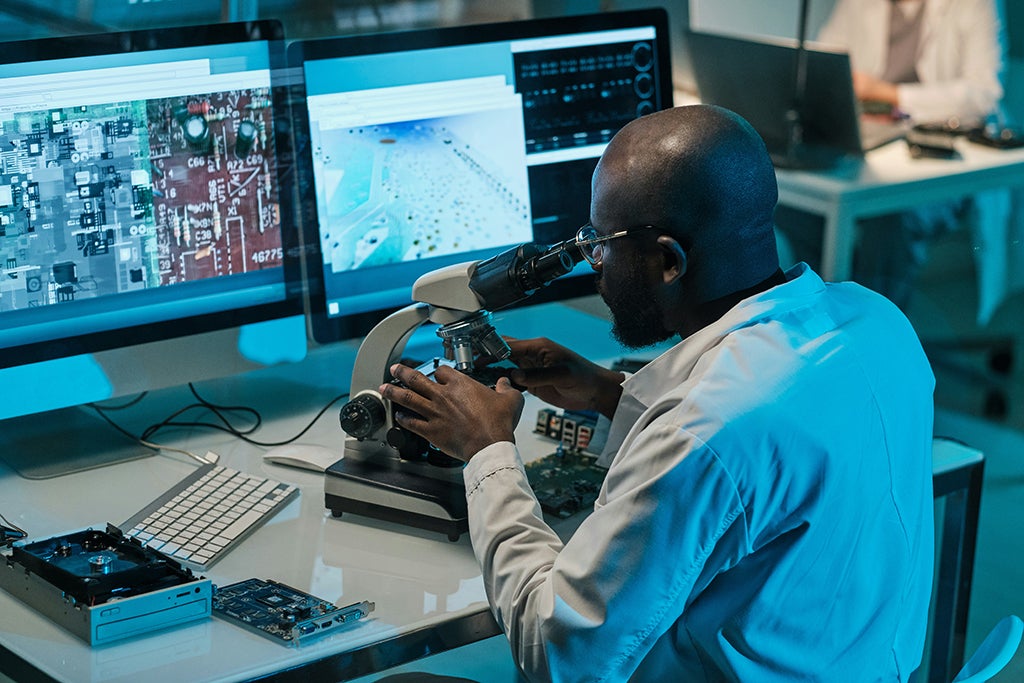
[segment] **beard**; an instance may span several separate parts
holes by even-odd
[[[625,265],[624,272],[612,281],[604,270],[599,272],[596,279],[597,291],[605,302],[612,316],[612,336],[625,347],[632,349],[639,349],[654,345],[673,336],[673,332],[665,328],[663,311],[657,300],[653,288],[648,285],[644,277],[643,265],[639,257],[634,257]]]

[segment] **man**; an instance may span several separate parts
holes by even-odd
[[[431,381],[408,367],[391,368],[405,386],[387,385],[380,392],[402,407],[397,421],[468,464],[465,470],[471,537],[495,616],[510,639],[514,658],[531,681],[906,680],[921,660],[930,592],[932,559],[931,480],[932,374],[910,325],[891,302],[853,283],[826,285],[802,263],[784,275],[778,268],[771,221],[778,189],[765,146],[745,121],[720,107],[694,106],[662,111],[631,122],[612,139],[594,173],[590,224],[580,231],[578,244],[598,274],[598,289],[611,311],[616,337],[637,348],[677,335],[683,340],[630,378],[599,367],[547,340],[512,341],[515,381],[555,406],[596,409],[612,420],[608,442],[610,465],[595,509],[565,545],[544,523],[513,441],[524,399],[504,378],[492,390],[446,367]]]
[[[899,110],[919,123],[946,123],[976,125],[995,110],[1003,94],[1000,76],[1003,66],[1000,19],[994,0],[839,0],[818,35],[818,41],[849,51],[857,97],[864,102],[881,102]]]
[[[1000,80],[1004,65],[1002,30],[995,0],[838,0],[817,38],[822,43],[849,52],[856,97],[867,107],[879,105],[909,117],[915,123],[968,129],[980,125],[996,111],[1004,91]],[[929,244],[965,224],[971,229],[980,290],[977,320],[986,323],[1006,291],[1006,236],[1010,199],[1009,192],[1000,189],[979,193],[970,198],[924,205],[907,211],[859,220],[859,240],[852,279],[881,293],[905,309],[909,306],[917,274],[926,261]],[[817,220],[801,211],[781,206],[776,219],[798,258],[808,258],[810,253],[819,253]]]

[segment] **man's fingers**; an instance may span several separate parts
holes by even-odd
[[[550,344],[549,340],[542,338],[537,338],[522,340],[505,338],[511,350],[511,360],[521,367],[535,367],[542,366],[545,361],[546,350]]]
[[[430,417],[431,397],[422,389],[429,389],[428,385],[434,384],[422,374],[409,368],[394,366],[390,370],[393,377],[406,386],[390,383],[382,384],[378,390],[383,397],[425,417]]]
[[[396,410],[394,413],[394,418],[397,423],[413,432],[423,435],[423,432],[428,429],[429,425],[428,421],[416,413],[406,410]]]
[[[391,366],[390,370],[393,377],[394,377],[407,387],[415,392],[424,396],[430,397],[432,393],[433,382],[419,371],[400,364],[396,364]]]
[[[381,396],[399,405],[424,416],[429,416],[431,401],[418,393],[412,389],[391,383],[380,385],[379,390]]]

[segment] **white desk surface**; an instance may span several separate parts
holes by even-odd
[[[324,508],[322,475],[261,462],[263,449],[224,434],[196,430],[176,433],[172,445],[202,453],[210,449],[220,454],[223,465],[297,484],[302,495],[204,574],[219,585],[253,577],[273,579],[341,605],[370,599],[377,607],[370,616],[347,629],[300,648],[290,648],[216,618],[94,649],[0,590],[0,646],[57,680],[68,681],[233,681],[259,677],[345,653],[369,649],[383,669],[438,650],[407,652],[395,646],[395,637],[454,625],[442,647],[455,647],[495,634],[480,574],[467,534],[454,544],[437,534],[354,516],[334,520]],[[171,453],[47,480],[24,480],[0,463],[0,512],[38,538],[112,522],[118,525],[195,467],[189,458]],[[264,410],[267,423],[257,436],[270,442],[296,434],[319,408],[347,387],[353,348],[319,349],[299,366],[283,366],[201,386],[204,396],[214,402],[240,402]],[[621,352],[607,337],[607,322],[559,305],[506,316],[498,330],[523,337],[541,332],[565,343],[584,339],[579,351],[593,358],[612,358]],[[553,451],[552,444],[531,434],[539,401],[529,399],[516,437],[526,460]],[[335,406],[299,442],[331,446],[341,443]],[[936,464],[941,470],[975,461],[981,454],[950,442],[936,442]],[[191,401],[188,392],[181,388],[155,394],[159,417]],[[330,673],[338,679],[364,672],[334,669]]]
[[[351,515],[335,520],[324,507],[323,475],[262,462],[263,449],[224,434],[203,429],[162,433],[154,440],[202,454],[211,449],[221,456],[220,464],[299,485],[302,495],[204,574],[220,586],[251,577],[277,580],[342,606],[367,599],[376,603],[375,612],[352,627],[300,648],[290,648],[216,618],[94,649],[0,589],[0,645],[53,678],[64,681],[233,681],[262,676],[331,656],[384,644],[376,661],[383,667],[428,654],[431,650],[405,653],[391,639],[442,625],[456,625],[444,647],[453,647],[495,634],[496,628],[489,612],[481,576],[466,533],[454,544],[438,534]],[[0,512],[37,538],[124,521],[195,467],[191,458],[171,453],[46,480],[24,480],[0,462]],[[204,397],[214,402],[250,405],[264,412],[265,424],[256,437],[267,442],[285,439],[299,432],[323,405],[347,388],[355,344],[315,350],[305,362],[199,385]],[[549,306],[494,316],[500,332],[523,337],[544,334],[569,341],[579,335],[592,348],[581,350],[594,358],[597,348],[613,354],[606,322],[561,305],[552,314]],[[343,435],[337,421],[339,402],[298,442],[340,447]],[[538,403],[535,398],[527,407],[516,439],[523,450],[535,457],[554,451],[554,444],[531,434]],[[177,388],[148,396],[142,404],[155,402],[154,417],[160,418],[193,401],[185,388]],[[130,421],[130,410],[113,417]],[[136,427],[157,421],[149,417]],[[578,334],[589,327],[593,334]],[[339,679],[347,674],[331,671]]]
[[[959,138],[955,144],[961,158],[951,160],[911,158],[905,141],[899,140],[867,153],[863,159],[848,158],[834,169],[819,171],[776,169],[781,203],[825,217],[825,229],[821,274],[827,280],[836,281],[850,278],[856,219],[885,214],[929,202],[963,197],[982,190],[1024,185],[1024,148],[1001,150],[990,148]]]

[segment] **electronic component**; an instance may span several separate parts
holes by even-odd
[[[0,513],[0,547],[8,546],[19,540],[23,539],[27,536],[26,532],[22,529],[8,522],[4,516]]]
[[[581,452],[562,449],[552,454],[524,464],[528,480],[543,511],[547,514],[564,519],[584,509],[591,510],[597,498],[607,470],[596,464],[597,457]]]
[[[302,645],[311,640],[336,631],[368,615],[375,607],[374,603],[366,601],[356,603],[340,608],[329,602],[275,581],[252,578],[223,587],[217,587],[213,602],[213,611],[217,616],[240,626],[289,645]]]
[[[590,509],[596,500],[607,470],[597,464],[597,453],[602,450],[606,435],[597,433],[598,414],[587,411],[561,411],[551,407],[538,410],[534,432],[558,442],[559,446],[557,452],[525,464],[528,480],[544,512],[560,518],[567,518],[584,509]]]
[[[594,412],[580,411],[559,411],[555,409],[547,408],[538,411],[534,432],[560,442],[565,449],[582,451],[599,452],[603,446],[603,439],[599,442],[594,440],[597,422],[597,416]]]
[[[16,542],[0,567],[0,586],[25,603],[92,645],[100,645],[208,617],[211,613],[212,584],[209,580],[196,575],[165,555],[124,536],[118,528],[108,524],[105,532],[90,528],[37,541]]]

